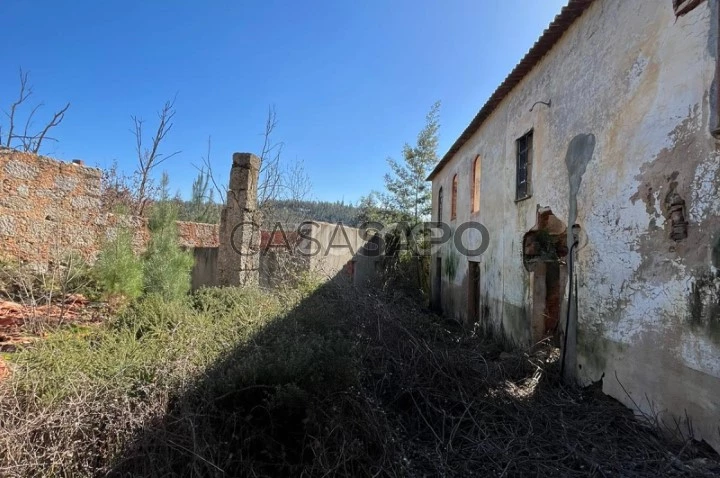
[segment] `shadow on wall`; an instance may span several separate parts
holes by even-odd
[[[196,291],[203,287],[213,287],[218,285],[218,272],[217,267],[218,247],[195,247],[193,250],[194,264],[191,273],[191,291]]]

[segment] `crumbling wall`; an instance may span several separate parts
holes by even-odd
[[[132,230],[135,248],[139,252],[143,250],[149,238],[146,219],[137,217],[104,213],[101,207],[101,170],[83,165],[80,161],[68,163],[51,158],[0,148],[0,259],[27,262],[43,267],[51,261],[61,260],[68,253],[80,254],[90,261],[95,259],[105,238],[113,236],[120,227]],[[189,248],[200,247],[218,247],[218,225],[178,222],[181,245]]]
[[[211,224],[180,221],[176,221],[179,237],[179,241],[181,246],[189,248],[215,248],[219,247],[219,224]]]
[[[2,187],[0,198],[0,226],[1,254],[6,258],[40,263],[45,262],[59,250],[83,251],[89,257],[96,248],[98,228],[112,227],[112,221],[100,214],[100,170],[87,167],[79,163],[66,163],[40,156],[3,149],[0,153],[0,183]]]

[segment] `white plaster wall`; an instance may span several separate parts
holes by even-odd
[[[720,335],[700,326],[691,326],[693,287],[701,283],[702,271],[710,270],[720,282],[710,258],[711,242],[720,236],[720,156],[711,134],[711,87],[714,81],[716,33],[712,27],[717,1],[710,0],[683,17],[675,18],[671,0],[597,0],[433,180],[434,199],[440,186],[444,187],[444,219],[449,220],[453,174],[459,176],[457,224],[477,219],[490,229],[490,246],[481,259],[481,293],[485,319],[523,343],[529,338],[530,278],[522,264],[522,236],[536,223],[536,207],[550,207],[556,216],[567,223],[569,211],[569,182],[565,156],[570,139],[580,134],[595,134],[596,146],[577,195],[578,215],[576,222],[582,227],[582,240],[577,255],[576,275],[578,282],[578,377],[585,383],[602,379],[604,390],[630,406],[634,403],[665,418],[691,416],[696,435],[720,449]],[[534,128],[533,197],[527,200],[515,203],[515,139]],[[446,313],[463,320],[467,312],[467,258],[460,258],[455,278],[443,277],[443,306]],[[686,201],[689,236],[678,244],[670,239],[663,198],[673,189]],[[483,159],[480,213],[471,214],[470,182],[473,161],[478,154]],[[529,111],[534,102],[552,100],[552,108],[539,105]]]
[[[346,226],[339,223],[327,223],[317,221],[308,226],[307,234],[317,242],[302,241],[301,248],[308,254],[311,270],[328,278],[333,278],[344,270],[352,260],[357,260],[361,249],[366,242],[363,237],[363,232],[359,229]]]

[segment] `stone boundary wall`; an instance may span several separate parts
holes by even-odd
[[[44,266],[71,252],[80,254],[90,261],[95,259],[105,239],[114,235],[119,227],[126,227],[133,231],[136,250],[142,251],[149,237],[145,218],[104,213],[101,207],[101,170],[86,166],[78,161],[68,163],[45,157],[2,148],[0,152],[0,260],[15,260]],[[181,245],[189,248],[218,246],[218,225],[178,222]]]
[[[219,224],[214,224],[200,223],[181,221],[177,221],[178,232],[180,237],[180,244],[185,247],[190,248],[215,248],[219,247]]]
[[[343,278],[357,285],[364,285],[377,278],[377,272],[385,257],[373,255],[366,250],[367,242],[364,238],[364,231],[343,224],[314,221],[303,226],[301,235],[299,229],[288,229],[284,237],[280,231],[263,231],[260,249],[260,284],[266,286],[272,286],[289,280],[291,276],[306,272],[310,272],[324,280]],[[289,248],[293,249],[292,255]]]

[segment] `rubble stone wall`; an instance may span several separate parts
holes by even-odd
[[[77,253],[91,261],[96,257],[105,239],[113,236],[120,226],[133,230],[135,246],[138,252],[144,249],[149,237],[146,220],[142,218],[103,212],[101,205],[101,169],[84,166],[80,161],[65,162],[42,156],[0,148],[0,260],[21,261],[44,266],[69,253]],[[178,222],[181,245],[189,248],[218,246],[218,225]]]
[[[234,153],[226,204],[221,213],[220,240],[217,265],[220,285],[229,286],[258,285],[260,275],[260,245],[261,241],[260,226],[261,219],[257,207],[257,192],[260,164],[260,158],[250,153]]]

